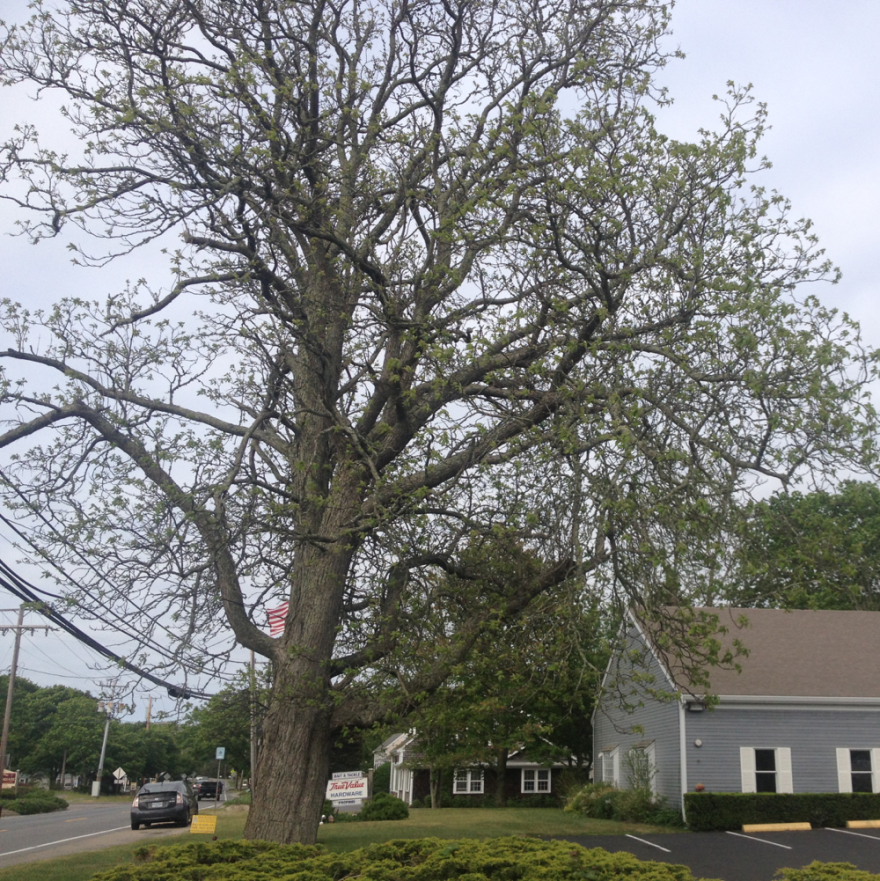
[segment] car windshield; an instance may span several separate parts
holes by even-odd
[[[139,792],[141,794],[146,794],[163,792],[176,791],[180,790],[183,786],[179,783],[175,782],[165,782],[161,783],[157,783],[144,785]]]

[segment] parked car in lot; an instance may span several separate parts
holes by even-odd
[[[223,785],[222,781],[208,779],[204,779],[196,782],[194,786],[196,796],[198,800],[205,799],[216,799],[223,791]]]
[[[181,826],[190,825],[193,815],[198,814],[198,800],[192,786],[186,781],[171,781],[145,784],[137,793],[131,806],[131,829],[138,830],[141,825],[148,827],[157,822],[173,822]]]

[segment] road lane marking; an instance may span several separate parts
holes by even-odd
[[[626,834],[626,838],[627,837],[639,842],[656,848],[667,853],[671,853],[671,850],[658,845],[646,840],[642,839],[630,834]]]
[[[0,859],[6,856],[20,853],[81,839],[109,833],[116,831],[120,831],[130,829],[130,824],[125,826],[99,832],[91,833],[67,838],[34,846],[23,848],[18,850],[0,853]]]
[[[65,820],[65,822],[76,822],[83,821],[89,818],[85,817],[76,817],[78,818],[73,818]]]
[[[838,832],[844,834],[855,835],[855,836],[868,838],[876,841],[880,841],[880,837],[851,831],[847,830],[838,829],[830,827],[824,827],[827,831],[831,831]]]
[[[764,843],[786,849],[792,850],[794,848],[779,843],[755,837],[751,835],[747,835],[730,831],[727,831],[726,834],[744,838],[750,840]]]

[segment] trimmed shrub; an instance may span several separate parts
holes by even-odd
[[[636,878],[640,881],[696,881],[685,866],[639,860],[627,853],[612,854],[600,849],[589,850],[566,842],[519,838],[502,839],[449,841],[434,839],[397,840],[345,853],[323,854],[322,848],[244,841],[188,844],[162,848],[150,847],[135,852],[144,863],[139,866],[120,866],[94,876],[93,881],[180,881],[185,878],[203,881],[261,881],[277,878],[305,881],[333,881],[353,876],[362,881],[389,881],[394,878],[409,881],[447,881],[453,879],[480,881],[507,879],[526,881],[618,881],[622,878]]]
[[[409,808],[404,801],[390,794],[381,792],[375,794],[372,799],[363,806],[358,814],[359,820],[368,821],[400,820],[409,818]]]
[[[806,793],[784,794],[760,793],[716,793],[703,792],[685,794],[685,808],[687,824],[693,831],[719,831],[739,829],[743,824],[760,823],[809,822],[814,826],[844,826],[848,820],[880,819],[880,793]]]

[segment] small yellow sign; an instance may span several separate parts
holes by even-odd
[[[217,819],[217,815],[198,815],[193,817],[190,832],[198,834],[214,834],[216,830]]]

